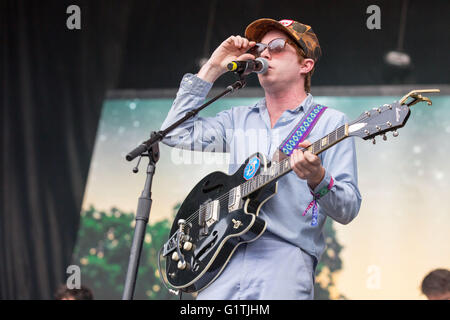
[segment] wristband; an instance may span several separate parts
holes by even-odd
[[[313,197],[313,199],[303,213],[302,216],[305,216],[308,211],[312,208],[312,220],[311,225],[315,227],[318,223],[318,209],[317,200],[324,196],[325,195],[330,191],[334,184],[334,181],[332,177],[330,177],[330,183],[322,188],[316,193],[310,192]]]

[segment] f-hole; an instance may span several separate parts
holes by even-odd
[[[225,185],[218,183],[220,184],[216,184],[210,185],[210,180],[207,180],[203,185],[202,191],[205,193],[208,193],[215,190],[216,189],[223,187]]]

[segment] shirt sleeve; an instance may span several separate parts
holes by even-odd
[[[229,142],[227,138],[228,131],[228,138],[232,136],[233,123],[231,110],[226,110],[219,113],[214,117],[201,117],[197,115],[187,120],[167,135],[162,141],[165,144],[174,147],[198,151],[225,152],[229,152]],[[175,99],[169,112],[161,127],[161,131],[165,129],[175,122],[183,117],[188,112],[202,105],[205,101],[205,99],[213,84],[203,80],[192,74],[186,74],[182,80]]]
[[[324,194],[318,200],[320,211],[341,224],[348,224],[356,217],[359,211],[362,199],[358,187],[356,150],[355,147],[354,138],[350,137],[345,139],[327,150],[323,153],[322,164],[325,169],[325,175],[323,179],[311,192],[317,195]],[[348,123],[347,117],[343,114],[339,112],[338,120],[333,127],[329,130],[330,132],[338,127]],[[328,188],[329,192],[325,192]]]

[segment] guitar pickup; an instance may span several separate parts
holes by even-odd
[[[199,212],[199,226],[201,227],[200,232],[200,236],[204,236],[208,234],[208,227],[209,227],[219,220],[220,207],[220,203],[218,199],[213,201],[209,201],[204,203],[205,204],[200,205]]]
[[[229,194],[228,205],[228,211],[231,212],[237,210],[241,207],[241,190],[240,186],[238,186],[230,190]]]

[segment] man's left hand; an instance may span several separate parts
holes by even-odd
[[[310,188],[313,189],[321,182],[325,175],[325,170],[321,163],[320,158],[309,151],[308,150],[302,151],[296,148],[292,153],[290,157],[290,163],[291,167],[298,177],[302,179],[306,180]],[[309,147],[312,143],[306,140],[299,144],[299,147],[304,148]]]

